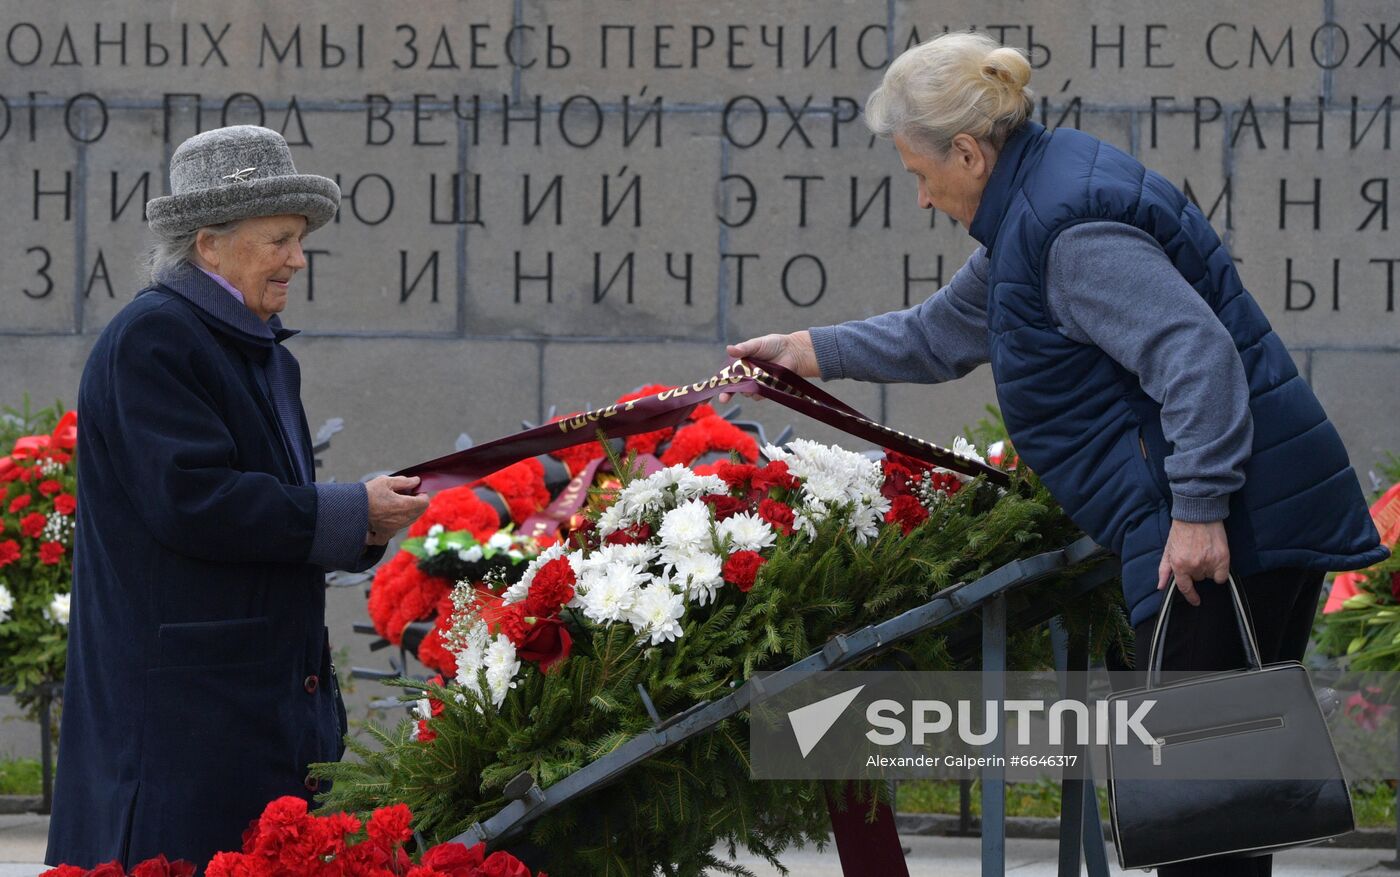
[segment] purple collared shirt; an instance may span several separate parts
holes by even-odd
[[[243,294],[222,276],[202,268],[201,266],[195,265],[195,267],[212,279],[233,296],[242,304],[246,304]]]

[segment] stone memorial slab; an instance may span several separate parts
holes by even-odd
[[[78,168],[79,145],[64,133],[61,110],[44,108],[33,111],[38,130],[32,142],[13,136],[0,152],[0,202],[8,206],[0,217],[0,248],[6,268],[0,304],[0,327],[13,332],[70,332],[74,330],[76,277],[80,272],[75,247],[87,214],[86,182]]]
[[[466,225],[466,330],[473,335],[510,335],[714,338],[716,324],[721,231],[714,218],[714,183],[721,170],[721,149],[713,114],[668,113],[660,120],[626,144],[622,113],[581,113],[559,121],[560,113],[544,113],[540,145],[534,145],[532,123],[512,122],[509,145],[498,116],[485,125],[480,144],[467,149],[467,204],[480,221]],[[570,144],[566,136],[578,143],[597,135],[597,143],[584,149]]]
[[[304,403],[312,430],[331,417],[344,418],[346,428],[333,439],[319,477],[349,481],[372,471],[393,470],[453,452],[458,435],[466,433],[478,444],[519,430],[521,417],[535,417],[539,406],[539,356],[534,346],[477,340],[300,336],[287,342],[302,366]]]
[[[587,94],[603,102],[620,102],[625,94],[636,98],[645,85],[648,95],[664,95],[667,102],[722,107],[731,100],[745,95],[776,109],[779,95],[799,103],[811,94],[815,103],[830,105],[836,95],[862,100],[878,83],[891,47],[887,4],[881,0],[780,0],[758,4],[732,0],[705,3],[641,4],[618,0],[583,3],[551,0],[523,0],[523,24],[534,29],[526,35],[532,67],[522,71],[523,95],[560,103],[575,94]],[[548,47],[550,40],[570,51],[570,64],[555,68]]]
[[[1332,14],[1318,38],[1319,44],[1327,47],[1331,106],[1350,107],[1354,97],[1362,107],[1375,107],[1394,97],[1400,77],[1400,23],[1397,19],[1395,5],[1387,0],[1350,0],[1328,7]]]
[[[1392,351],[1369,351],[1319,350],[1312,354],[1311,385],[1341,434],[1364,490],[1369,494],[1373,486],[1368,471],[1387,459],[1387,454],[1400,454],[1400,401],[1393,389],[1400,381],[1400,358]]]
[[[1400,252],[1394,247],[1399,219],[1392,196],[1397,182],[1384,172],[1391,155],[1376,132],[1352,149],[1348,144],[1349,114],[1331,110],[1319,117],[1314,108],[1307,117],[1324,125],[1293,126],[1286,148],[1283,139],[1288,127],[1281,113],[1260,114],[1257,133],[1249,128],[1234,150],[1237,216],[1242,218],[1233,238],[1242,276],[1285,341],[1297,346],[1393,346],[1400,337],[1400,275]]]
[[[513,24],[513,4],[507,0],[463,4],[452,0],[421,0],[411,3],[301,4],[181,0],[175,3],[55,3],[48,0],[7,0],[0,23],[0,81],[8,98],[34,91],[65,101],[84,92],[100,92],[101,97],[153,102],[158,109],[166,93],[178,104],[190,103],[196,95],[207,102],[208,127],[218,127],[223,112],[261,103],[270,127],[279,128],[294,97],[300,106],[329,101],[365,101],[367,94],[383,94],[411,101],[414,93],[474,93],[498,96],[511,91],[513,72],[506,48]]]
[[[1226,103],[1242,102],[1248,97],[1278,101],[1285,94],[1320,94],[1323,70],[1310,54],[1309,41],[1324,21],[1320,2],[1234,6],[1198,0],[1168,4],[1113,4],[1089,0],[1031,5],[1015,0],[932,2],[928,0],[895,0],[895,31],[899,51],[915,36],[924,41],[944,31],[977,28],[1030,53],[1035,70],[1031,86],[1054,106],[1081,98],[1085,105],[1145,105],[1151,95],[1171,95],[1188,102],[1194,95],[1208,95]]]

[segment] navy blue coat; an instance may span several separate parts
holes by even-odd
[[[1078,526],[1122,558],[1124,593],[1134,626],[1158,611],[1164,593],[1156,590],[1158,567],[1172,522],[1170,490],[1163,462],[1173,451],[1161,428],[1161,402],[1148,396],[1138,379],[1096,346],[1077,343],[1058,331],[1045,303],[1044,274],[1050,248],[1059,233],[1079,222],[1115,221],[1151,233],[1180,273],[1205,300],[1235,342],[1249,384],[1253,442],[1243,488],[1231,495],[1226,525],[1233,573],[1242,576],[1281,567],[1339,570],[1366,567],[1386,557],[1340,437],[1237,272],[1230,255],[1200,210],[1175,186],[1128,155],[1082,132],[1027,122],[1004,144],[969,232],[987,247],[990,357],[1005,422],[1017,452],[1042,479]]]
[[[342,756],[346,717],[332,669],[324,617],[325,567],[366,568],[380,552],[366,552],[367,508],[364,485],[313,485],[309,435],[298,399],[299,375],[295,361],[279,344],[292,334],[273,317],[266,325],[211,279],[187,265],[136,297],[102,332],[85,367],[79,393],[78,512],[68,658],[54,804],[46,861],[90,867],[113,858],[129,866],[160,853],[204,865],[219,850],[239,850],[241,833],[271,799],[284,795],[311,796],[306,767]],[[278,424],[279,393],[286,416],[298,418],[289,428]]]

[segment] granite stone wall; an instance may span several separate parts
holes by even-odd
[[[1080,127],[1135,155],[1192,194],[1230,245],[1244,278],[1340,428],[1362,477],[1387,450],[1400,449],[1400,316],[1396,312],[1400,178],[1396,178],[1392,102],[1400,86],[1400,9],[1385,0],[1160,3],[860,0],[653,2],[624,0],[432,0],[317,3],[0,0],[0,401],[72,399],[92,339],[142,285],[137,263],[145,241],[143,201],[166,191],[169,154],[186,136],[224,124],[261,123],[285,133],[300,169],[336,177],[346,196],[337,220],[308,240],[311,267],[297,280],[284,321],[305,331],[292,345],[303,364],[310,420],[344,417],[322,475],[345,480],[448,452],[461,432],[485,441],[547,414],[604,403],[643,382],[699,380],[722,365],[724,341],[902,308],[933,293],[974,247],[964,230],[944,215],[924,213],[892,147],[865,132],[858,111],[894,53],[944,30],[977,27],[1030,52],[1041,122]],[[945,443],[994,399],[987,368],[942,387],[835,384],[837,395],[894,427]],[[371,661],[347,626],[363,612],[358,593],[335,593],[333,628],[359,664]],[[747,401],[744,413],[777,427],[801,418]],[[830,440],[831,430],[799,421],[803,434]]]

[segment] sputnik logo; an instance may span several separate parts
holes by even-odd
[[[788,716],[802,756],[805,759],[821,740],[865,687],[861,685],[838,694],[789,712]]]

